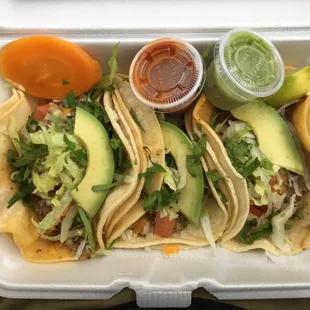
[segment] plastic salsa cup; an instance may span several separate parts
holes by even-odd
[[[200,93],[205,83],[205,70],[204,63],[199,53],[193,46],[188,43],[178,39],[169,37],[158,39],[149,43],[140,50],[131,63],[129,75],[129,80],[133,91],[137,98],[144,104],[158,112],[179,112],[186,109],[190,106]]]
[[[207,81],[204,90],[209,101],[217,107],[223,110],[232,110],[250,101],[261,100],[265,99],[278,91],[283,83],[285,72],[282,59],[274,45],[259,34],[246,29],[236,29],[227,33],[216,45],[214,49],[214,59],[207,71]]]

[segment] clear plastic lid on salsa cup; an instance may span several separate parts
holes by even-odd
[[[132,61],[129,74],[129,80],[133,91],[136,96],[141,102],[159,112],[177,112],[186,109],[197,97],[201,91],[205,81],[205,72],[204,63],[198,51],[190,44],[181,40],[173,38],[162,38],[151,42],[141,49]]]
[[[209,100],[217,107],[224,110],[230,110],[254,100],[264,100],[278,91],[282,85],[284,80],[284,65],[281,57],[275,46],[264,37],[257,33],[247,29],[234,29],[223,36],[221,40],[215,45],[214,52],[214,60],[208,69],[207,74],[207,80],[205,92]]]

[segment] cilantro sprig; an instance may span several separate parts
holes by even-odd
[[[260,240],[261,238],[270,236],[272,233],[272,227],[271,220],[269,219],[263,224],[257,227],[257,220],[256,218],[246,222],[243,228],[239,233],[237,237],[238,237],[241,242],[245,244],[253,244],[256,240]],[[287,224],[285,224],[285,230],[290,230],[291,226]],[[275,215],[276,214],[271,214],[270,218]]]
[[[145,177],[145,183],[144,187],[147,191],[149,189],[151,180],[154,175],[154,174],[159,173],[167,172],[166,171],[160,164],[156,163],[151,160],[152,166],[147,168],[147,169],[144,173],[140,173],[139,176],[140,180],[143,177]]]
[[[200,157],[203,156],[206,151],[206,135],[202,134],[200,139],[197,143],[197,141],[193,141],[193,154],[187,156],[186,160],[186,164],[188,172],[189,172],[192,177],[197,177],[199,173],[200,169]]]
[[[76,144],[68,139],[67,135],[64,135],[64,141],[68,148],[68,150],[70,150],[72,154],[75,158],[82,166],[86,167],[87,165],[87,155],[84,149],[78,148]]]
[[[227,151],[227,153],[233,165],[240,174],[245,178],[247,178],[252,175],[255,170],[262,164],[257,157],[253,159],[251,152],[253,145],[244,141],[245,140],[240,140],[242,135],[239,131],[235,136],[230,139],[223,139],[223,143]],[[269,164],[266,162],[268,166]]]
[[[165,185],[163,185],[161,189],[161,190],[154,191],[152,194],[148,195],[144,198],[144,204],[143,206],[145,211],[154,211],[154,212],[158,211],[167,206],[169,206],[174,203],[177,203],[179,198],[180,192],[178,191],[173,191],[169,189],[170,188]]]

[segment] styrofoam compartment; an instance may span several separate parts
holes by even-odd
[[[185,307],[191,303],[191,292],[198,287],[203,287],[219,299],[297,298],[310,297],[309,251],[298,256],[278,259],[267,255],[262,251],[253,251],[241,254],[228,252],[218,247],[215,255],[210,249],[190,250],[168,258],[158,251],[148,252],[144,250],[115,250],[111,256],[80,262],[49,264],[37,264],[26,262],[21,256],[15,245],[4,235],[0,235],[0,295],[6,297],[23,298],[108,299],[127,286],[136,291],[138,305],[142,307]],[[100,61],[105,69],[114,44],[121,41],[118,58],[119,72],[128,72],[130,62],[138,50],[147,42],[158,37],[170,35],[186,40],[202,51],[209,45],[213,45],[227,29],[235,27],[250,27],[260,32],[275,43],[286,64],[301,67],[310,63],[310,26],[308,14],[310,4],[303,0],[289,1],[268,1],[246,2],[239,0],[204,1],[200,0],[186,1],[127,1],[123,0],[105,1],[75,1],[73,11],[71,1],[2,0],[0,6],[0,48],[10,41],[21,36],[41,32],[50,33],[78,43],[91,55]],[[9,93],[1,92],[0,98],[4,99]],[[130,9],[136,13],[129,14]]]

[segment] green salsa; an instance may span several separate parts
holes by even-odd
[[[204,90],[209,100],[217,107],[224,110],[232,110],[250,101],[256,100],[267,97],[277,91],[283,83],[284,73],[284,66],[281,58],[273,45],[255,33],[247,31],[232,31],[216,46],[215,51],[214,59],[207,72],[207,82]]]

